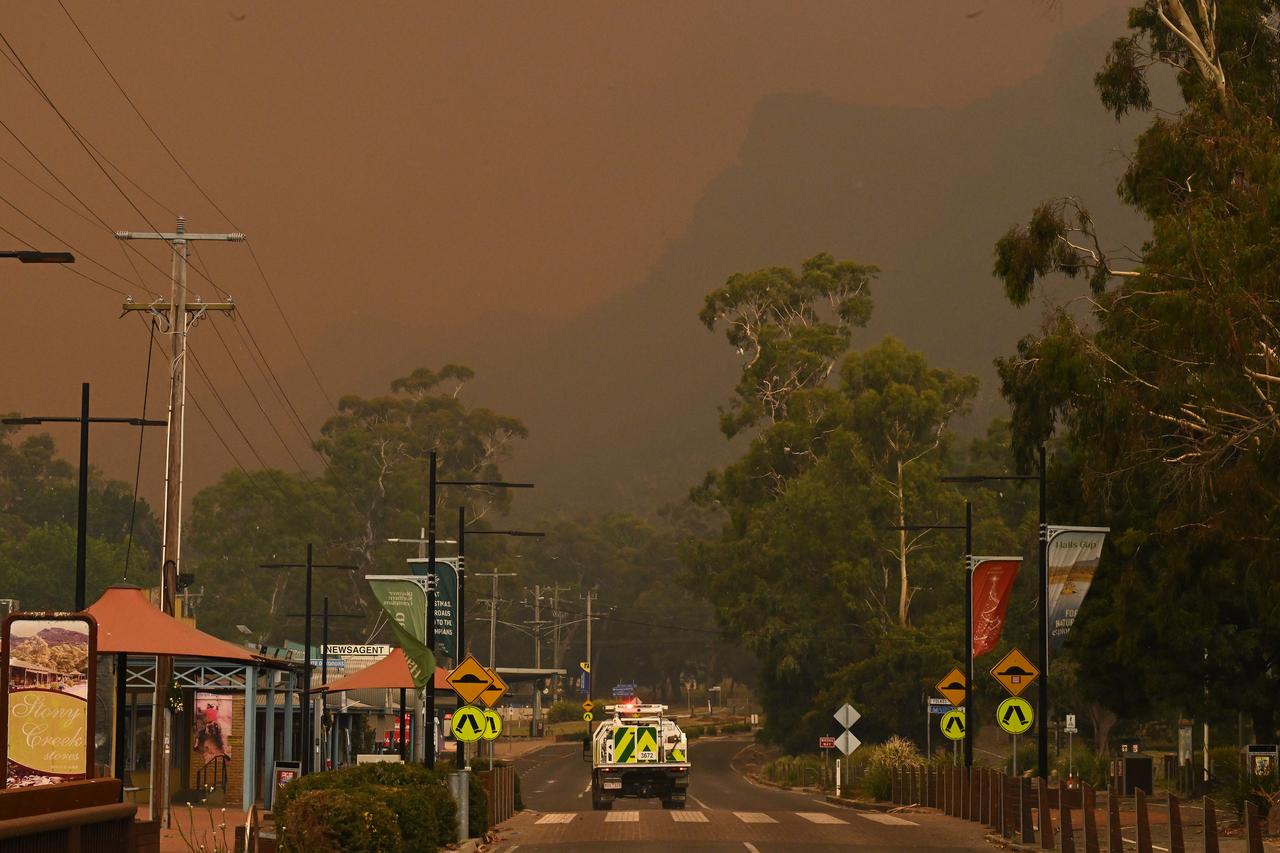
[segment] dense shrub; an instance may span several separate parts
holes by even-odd
[[[800,755],[798,756],[783,756],[765,764],[761,771],[764,778],[776,784],[792,787],[821,785],[825,775],[825,760],[815,755]]]
[[[1066,779],[1070,771],[1083,782],[1097,788],[1104,787],[1107,783],[1110,771],[1110,759],[1107,755],[1095,753],[1087,744],[1076,743],[1070,755],[1065,750],[1059,753],[1053,765],[1060,779]],[[1039,757],[1030,757],[1031,763],[1020,765],[1021,771],[1034,766]]]
[[[331,790],[317,789],[302,792],[290,799],[283,828],[282,846],[287,850],[311,853],[404,853],[400,825],[396,814],[384,800],[371,790]]]
[[[294,846],[292,821],[301,817],[309,823],[298,830],[309,844],[326,832],[322,812],[303,811],[295,814],[292,803],[311,794],[351,794],[374,799],[388,808],[395,821],[391,828],[402,846],[388,849],[402,849],[408,853],[433,853],[437,848],[456,842],[457,809],[447,786],[446,771],[429,769],[417,764],[373,763],[302,776],[278,792],[272,809],[277,825],[282,828],[284,850],[309,851],[313,848]],[[471,809],[469,816],[469,834],[474,837],[482,836],[488,827],[487,800],[481,781],[472,774],[470,779]],[[350,819],[340,808],[336,813],[344,820]]]
[[[565,700],[560,700],[553,703],[546,711],[545,716],[546,722],[550,723],[567,722],[580,719],[583,712],[581,704]]]
[[[693,740],[704,735],[704,728],[701,726],[689,726],[682,729],[685,735],[687,740]]]
[[[897,736],[892,736],[888,740],[869,749],[861,782],[863,793],[876,800],[888,800],[891,795],[892,785],[892,774],[894,770],[906,770],[922,766],[926,762],[913,742]]]

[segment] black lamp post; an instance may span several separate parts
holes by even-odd
[[[304,637],[303,735],[304,747],[303,774],[310,773],[312,769],[313,747],[313,735],[311,723],[311,674],[312,666],[311,649],[313,612],[312,601],[313,569],[331,569],[351,571],[358,571],[358,566],[346,564],[321,564],[313,562],[313,544],[307,543],[306,563],[278,563],[260,564],[260,568],[282,569],[291,568],[306,568],[305,590],[306,606]]]
[[[15,251],[0,251],[0,258],[14,258],[23,263],[53,263],[57,264],[74,263],[75,257],[71,252],[47,252],[35,250],[17,250]]]
[[[973,610],[972,587],[973,570],[972,561],[972,510],[971,501],[965,500],[965,523],[957,525],[937,524],[905,525],[892,527],[888,529],[906,531],[965,530],[965,634],[966,638],[965,661],[965,673],[966,681],[965,704],[966,723],[964,727],[964,765],[972,768],[974,731],[977,718],[976,709],[973,664]]]
[[[107,423],[124,424],[142,427],[167,425],[167,421],[138,418],[121,418],[89,417],[90,383],[82,383],[81,414],[77,417],[28,417],[4,418],[1,422],[8,425],[34,425],[46,423],[80,423],[79,473],[75,594],[75,610],[82,611],[86,608],[87,516],[89,459],[89,426],[93,423]],[[0,253],[0,256],[14,256],[14,253]]]
[[[1049,652],[1048,609],[1048,538],[1046,488],[1046,448],[1041,444],[1038,456],[1038,470],[1037,474],[1015,475],[962,475],[942,477],[942,482],[959,483],[978,483],[990,481],[1038,481],[1039,489],[1039,585],[1038,636],[1040,676],[1038,698],[1039,709],[1037,723],[1038,751],[1037,776],[1048,779]]]
[[[329,597],[325,595],[322,599],[322,630],[321,647],[322,669],[322,686],[327,686],[328,653],[327,648],[328,644],[329,619],[364,619],[364,613],[329,613]],[[307,619],[312,618],[307,614],[288,614],[288,618],[302,618]],[[325,698],[321,701],[327,705],[327,692],[323,691]]]
[[[458,577],[458,614],[457,637],[458,653],[460,657],[465,649],[465,587],[464,583],[465,571],[466,506],[459,506],[457,545],[459,570]],[[470,535],[500,535],[518,537],[531,537],[540,538],[545,536],[545,532],[535,531],[507,530],[474,530]],[[465,744],[461,741],[457,741],[457,762],[459,769],[465,768]]]
[[[432,449],[429,458],[428,510],[428,576],[430,580],[427,605],[427,646],[435,653],[435,633],[434,629],[437,489],[438,485],[503,488],[533,488],[533,483],[510,483],[502,481],[438,480],[437,475],[438,453]],[[432,769],[435,765],[435,706],[434,673],[429,678],[426,692],[427,730],[425,734],[425,765]],[[465,568],[460,563],[458,577],[460,597],[465,581]]]

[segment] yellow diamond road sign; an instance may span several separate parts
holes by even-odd
[[[468,705],[457,708],[452,716],[451,723],[454,738],[462,743],[478,741],[485,733],[487,725],[484,713],[478,708]]]
[[[1012,696],[1017,697],[1023,692],[1036,680],[1040,673],[1037,667],[1019,650],[1014,648],[990,671],[993,676]]]
[[[959,668],[953,668],[934,688],[954,706],[959,707],[964,704],[965,698],[967,692],[965,675]]]
[[[474,703],[492,684],[488,670],[472,655],[468,655],[466,659],[449,674],[446,680],[463,703],[469,705]]]
[[[481,701],[489,708],[493,708],[505,695],[509,689],[508,685],[495,670],[486,667],[485,671],[490,680],[489,686],[484,689],[480,696]]]
[[[595,706],[593,702],[589,698],[582,703],[582,708],[584,712],[588,713],[592,712]]]

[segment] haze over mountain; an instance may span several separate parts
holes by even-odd
[[[891,334],[927,354],[932,364],[979,375],[984,383],[968,427],[976,431],[1004,411],[991,362],[1041,319],[1043,306],[1012,309],[990,273],[993,243],[1010,224],[1025,220],[1037,202],[1070,192],[1086,201],[1103,231],[1117,242],[1140,242],[1143,224],[1120,205],[1113,190],[1137,125],[1112,122],[1098,102],[1091,79],[1122,21],[1109,15],[1060,38],[1043,74],[960,109],[908,109],[859,106],[812,94],[773,94],[758,103],[738,160],[706,189],[685,232],[672,240],[648,274],[622,293],[566,322],[555,324],[520,315],[492,315],[396,353],[405,336],[393,333],[381,339],[378,378],[418,365],[463,359],[481,372],[467,397],[524,418],[531,432],[507,470],[510,476],[538,482],[534,495],[521,497],[520,508],[649,508],[683,494],[703,473],[729,457],[731,448],[718,431],[717,410],[736,381],[737,360],[719,332],[712,334],[696,319],[704,294],[733,273],[776,264],[795,266],[819,250],[881,267],[871,324],[854,338],[863,347]],[[337,340],[362,341],[382,318],[335,327]],[[514,352],[518,358],[487,359],[485,352]]]

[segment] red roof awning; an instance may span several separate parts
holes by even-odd
[[[402,649],[395,648],[386,657],[358,672],[316,688],[319,692],[332,692],[363,689],[415,689],[406,659]],[[451,691],[446,679],[447,673],[444,669],[437,667],[434,674],[434,686],[436,691]]]
[[[109,587],[100,599],[88,608],[98,623],[97,649],[100,654],[121,653],[203,658],[249,662],[258,661],[248,650],[214,637],[164,613],[151,604],[140,588],[122,585]]]

